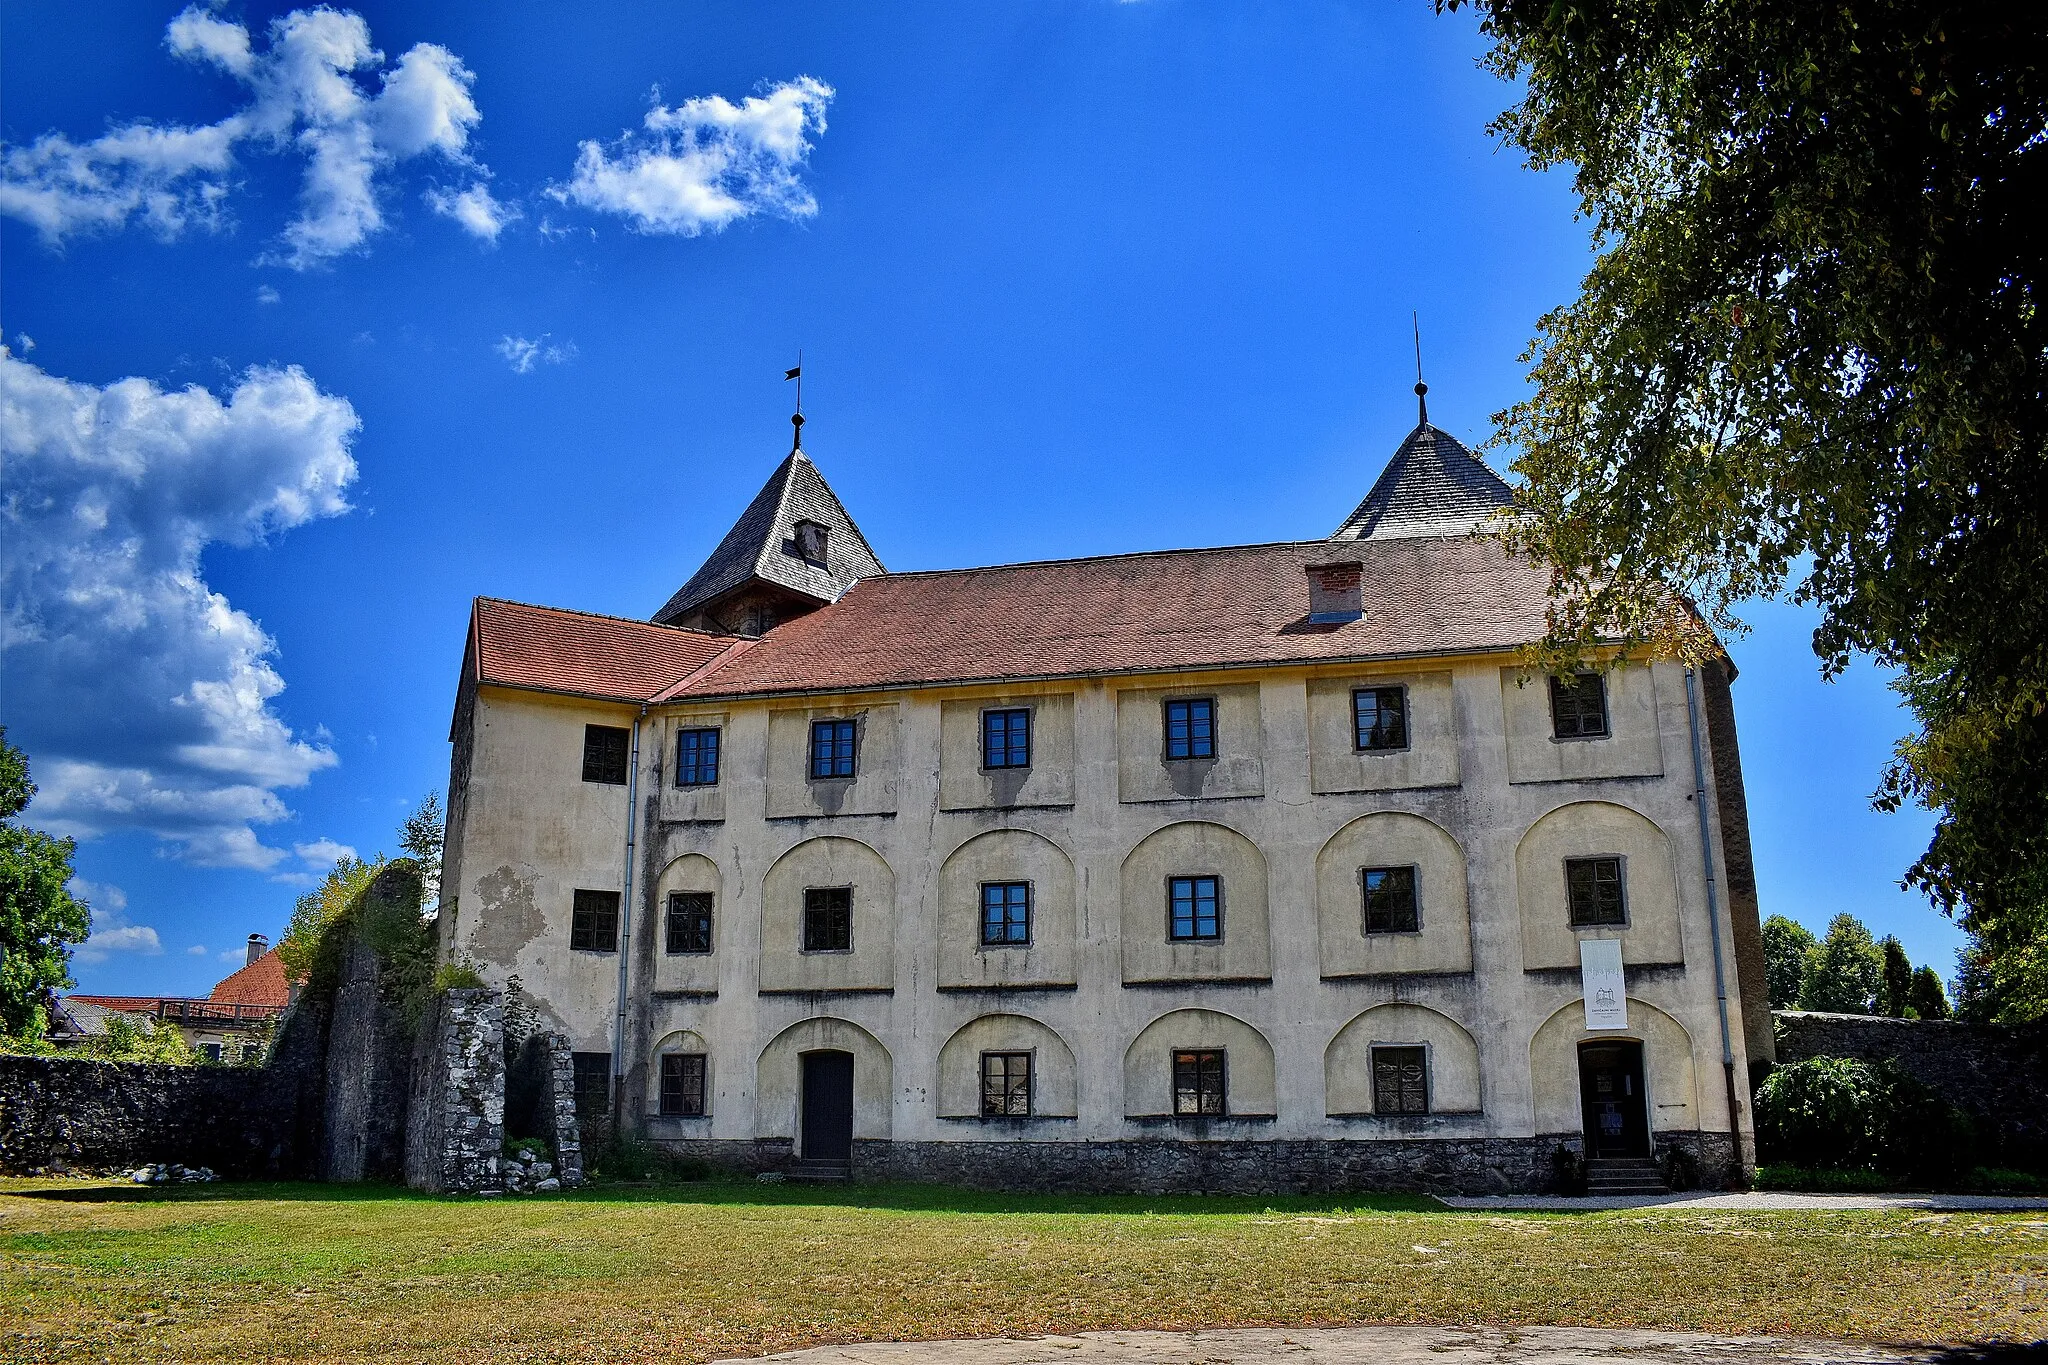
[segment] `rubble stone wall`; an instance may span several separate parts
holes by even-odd
[[[412,1061],[406,1132],[405,1179],[410,1187],[428,1191],[477,1191],[500,1186],[500,1160],[504,1141],[505,1075],[504,1014],[501,1000],[495,991],[466,989],[447,991],[434,999],[423,1018]]]
[[[297,1174],[303,1155],[298,1148],[296,1094],[292,1078],[264,1067],[199,1067],[0,1055],[0,1170],[16,1172],[51,1169],[100,1170],[163,1162],[210,1168],[224,1175],[273,1177]]]

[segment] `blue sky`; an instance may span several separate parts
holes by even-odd
[[[77,861],[100,921],[75,975],[98,991],[205,991],[249,932],[277,933],[297,893],[338,849],[389,850],[404,811],[447,779],[446,733],[469,599],[478,593],[644,617],[689,575],[788,447],[786,367],[804,352],[808,447],[891,569],[1320,536],[1348,513],[1413,421],[1410,310],[1421,312],[1433,420],[1474,444],[1524,387],[1517,356],[1541,312],[1570,298],[1590,253],[1563,176],[1530,174],[1484,130],[1511,93],[1480,69],[1474,21],[1416,2],[1213,7],[1173,0],[1026,0],[969,7],[754,4],[564,6],[520,3],[373,5],[313,16],[282,6],[7,3],[0,196],[0,323],[9,342],[5,490],[26,511],[6,555],[11,614],[0,713],[46,786],[31,818],[84,835]],[[1821,684],[1801,611],[1759,605],[1736,689],[1765,908],[1816,926],[1849,909],[1947,973],[1959,935],[1895,880],[1926,841],[1926,818],[1874,814],[1866,798],[1903,720],[1873,669]]]

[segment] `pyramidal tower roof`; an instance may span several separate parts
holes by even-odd
[[[1512,493],[1505,481],[1453,436],[1429,423],[1424,405],[1418,426],[1407,436],[1359,506],[1330,538],[1334,540],[1391,539],[1427,536],[1467,536],[1494,511],[1511,504]],[[1418,398],[1426,389],[1418,382]]]
[[[834,602],[858,579],[886,573],[861,532],[805,452],[798,446],[785,458],[699,570],[651,618],[658,624],[670,624],[716,608],[720,600],[738,597],[747,588],[783,591],[816,606]]]

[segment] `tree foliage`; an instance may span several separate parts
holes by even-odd
[[[1976,1134],[1968,1117],[1893,1061],[1874,1063],[1823,1055],[1774,1069],[1757,1090],[1754,1109],[1759,1160],[1822,1169],[1870,1169],[1907,1182],[1949,1183],[1970,1170],[1976,1156]]]
[[[0,727],[0,1034],[17,1034],[34,1028],[51,994],[72,984],[68,969],[70,944],[83,941],[90,932],[89,907],[69,893],[75,842],[21,826],[15,820],[36,793],[25,755],[6,741],[4,727]]]
[[[1770,1007],[1775,1010],[1799,1009],[1803,995],[1809,959],[1818,942],[1812,933],[1795,921],[1780,915],[1767,917],[1762,926],[1767,992]]]
[[[373,862],[345,856],[332,867],[317,888],[298,897],[286,929],[276,945],[276,952],[290,979],[301,982],[311,979],[330,925],[335,924],[364,892],[385,862],[380,854]]]
[[[425,901],[430,906],[437,905],[445,834],[445,817],[439,792],[428,792],[404,821],[400,830],[400,844],[403,852],[418,864],[421,872]]]
[[[1811,954],[1801,1003],[1805,1009],[1843,1013],[1869,1014],[1875,1012],[1883,984],[1884,955],[1867,928],[1853,916],[1845,913],[1833,917],[1827,933]]]
[[[1508,540],[1554,567],[1551,658],[1571,657],[1599,638],[1659,642],[1695,657],[1714,645],[1672,601],[1687,600],[1716,632],[1736,633],[1745,599],[1783,595],[1821,609],[1813,644],[1830,676],[1859,651],[1898,668],[1919,729],[1901,744],[1879,794],[1884,805],[1920,802],[1939,812],[1934,841],[1904,877],[1964,923],[1987,952],[1988,983],[2013,1018],[2048,1006],[2048,529],[2048,311],[2041,308],[2048,249],[2039,214],[2048,166],[2048,6],[1883,0],[1846,6],[1765,0],[1627,0],[1601,7],[1547,0],[1438,0],[1479,10],[1493,69],[1525,91],[1494,127],[1538,168],[1568,166],[1600,252],[1577,300],[1544,316],[1527,355],[1534,394],[1496,419],[1523,482]]]
[[[1951,1007],[1941,979],[1931,966],[1923,965],[1913,972],[1909,996],[1909,1009],[1915,1017],[1927,1020],[1944,1020],[1951,1017]]]
[[[1877,1012],[1888,1017],[1905,1018],[1912,1004],[1913,970],[1903,946],[1896,936],[1887,935],[1878,945],[1882,955],[1881,976]]]

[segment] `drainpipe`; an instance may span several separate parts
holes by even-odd
[[[1717,887],[1715,877],[1698,704],[1696,699],[1694,667],[1686,666],[1685,680],[1696,803],[1709,919],[1726,1092],[1731,1139],[1740,1166],[1743,1150],[1738,1112],[1735,1058],[1733,1053]]]
[[[629,762],[628,805],[624,845],[624,870],[619,923],[617,1004],[612,1055],[613,1083],[613,1130],[617,1133],[623,1118],[626,1098],[625,1057],[636,841],[638,819],[637,794],[641,726],[648,708],[643,704],[633,723]]]

